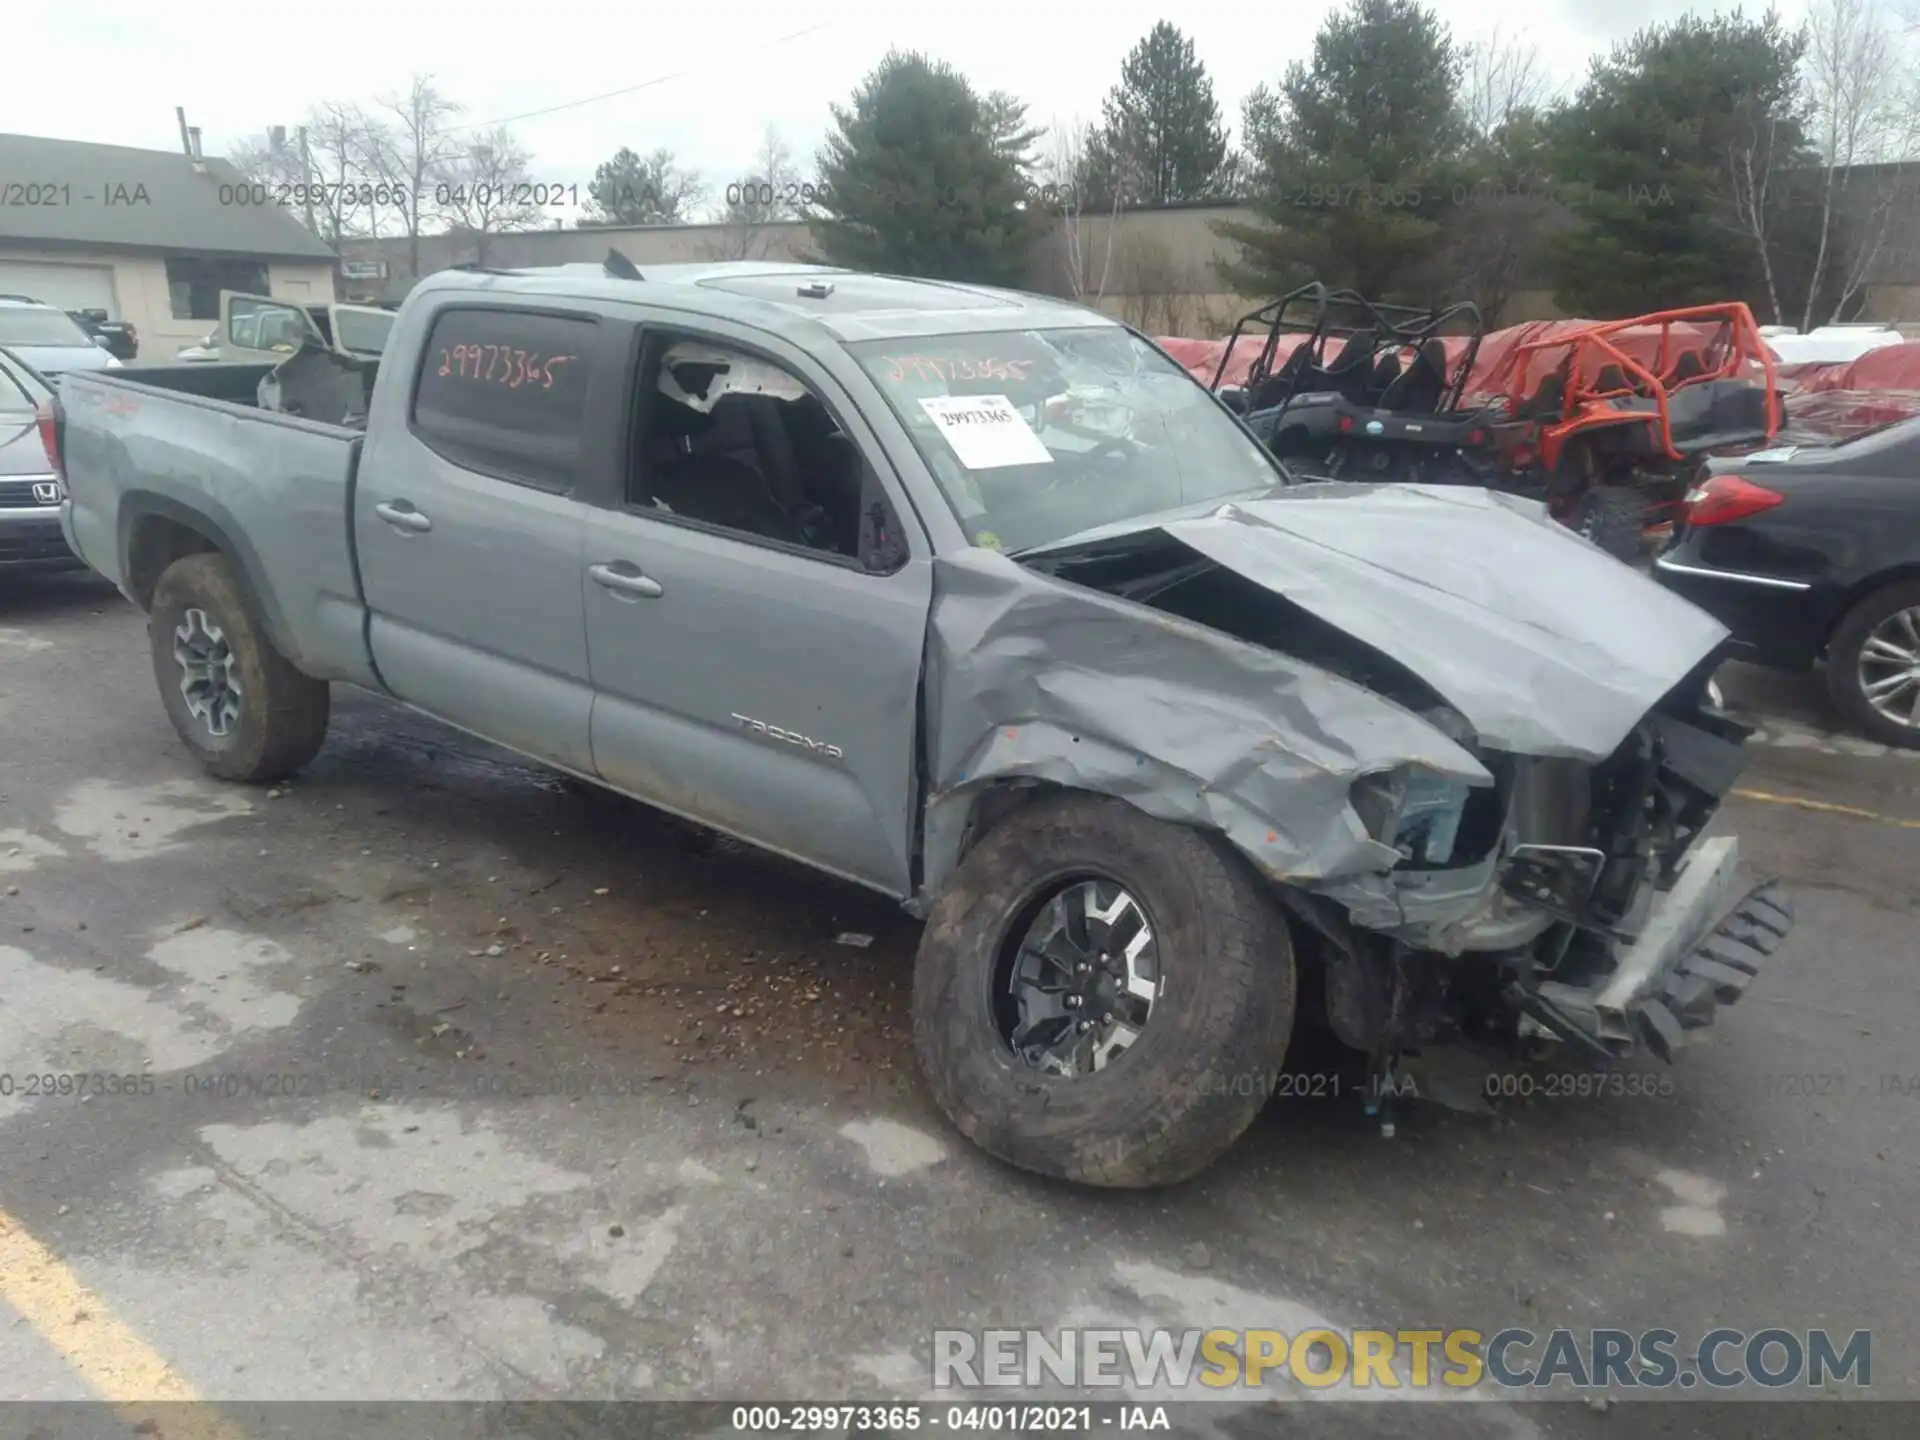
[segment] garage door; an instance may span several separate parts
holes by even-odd
[[[106,310],[110,318],[119,318],[110,267],[52,263],[0,261],[0,294],[23,294],[64,310],[97,308]]]

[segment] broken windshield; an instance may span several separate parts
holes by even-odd
[[[1081,531],[1202,501],[1269,490],[1288,479],[1261,446],[1176,364],[1124,328],[1098,327],[966,334],[851,344],[848,348],[889,400],[975,544],[1011,552],[1045,545]]]

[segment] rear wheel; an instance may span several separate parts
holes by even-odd
[[[204,552],[176,560],[159,578],[148,619],[151,657],[164,704],[178,735],[208,772],[223,779],[263,784],[286,777],[310,761],[324,742],[330,708],[330,687],[299,672],[274,648],[229,559]]]
[[[1570,527],[1614,558],[1630,563],[1637,562],[1641,557],[1644,544],[1645,502],[1638,490],[1615,485],[1595,485],[1579,500],[1570,518]]]
[[[913,1006],[916,1052],[935,1099],[954,1124],[984,1150],[1022,1168],[1087,1184],[1133,1188],[1170,1184],[1196,1174],[1228,1148],[1257,1116],[1285,1057],[1295,1000],[1294,960],[1285,921],[1259,881],[1231,851],[1193,830],[1160,822],[1118,800],[1066,795],[1037,802],[1007,818],[972,850],[933,909],[916,963]]]
[[[1863,598],[1844,616],[1829,645],[1826,675],[1829,692],[1837,709],[1860,731],[1886,745],[1920,750],[1920,582],[1910,581],[1889,585]]]

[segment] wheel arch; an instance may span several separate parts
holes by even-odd
[[[262,583],[260,561],[237,526],[209,500],[202,509],[150,491],[127,491],[119,508],[118,541],[124,590],[143,611],[150,610],[159,579],[174,562],[192,554],[211,553],[222,555],[234,565],[246,596],[256,606],[271,641],[283,654],[292,654],[287,629],[274,601],[271,589]]]
[[[1837,597],[1831,617],[1820,640],[1820,654],[1824,660],[1839,628],[1858,605],[1880,590],[1896,585],[1920,581],[1920,559],[1897,563],[1872,573],[1852,583]]]

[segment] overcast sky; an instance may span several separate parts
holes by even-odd
[[[844,99],[890,45],[923,51],[961,68],[981,90],[1004,88],[1026,99],[1038,124],[1095,118],[1125,54],[1159,19],[1179,15],[1231,121],[1246,91],[1307,53],[1326,4],[1236,3],[1181,7],[1116,0],[1092,4],[958,0],[860,5],[818,0],[709,0],[708,4],[598,4],[588,0],[509,0],[445,6],[421,0],[333,0],[284,12],[261,0],[67,0],[17,3],[7,15],[7,82],[0,86],[0,130],[172,150],[179,142],[174,106],[183,104],[210,154],[275,123],[293,126],[316,101],[371,101],[404,88],[411,72],[431,72],[475,124],[508,119],[536,160],[535,179],[581,184],[621,144],[644,152],[664,144],[718,187],[747,173],[765,126],[775,124],[804,163],[830,123],[828,105]],[[1667,0],[1440,0],[1436,7],[1464,41],[1499,31],[1533,42],[1552,71],[1575,80],[1591,54],[1682,7]],[[1797,17],[1806,0],[1785,0],[1783,12]]]

